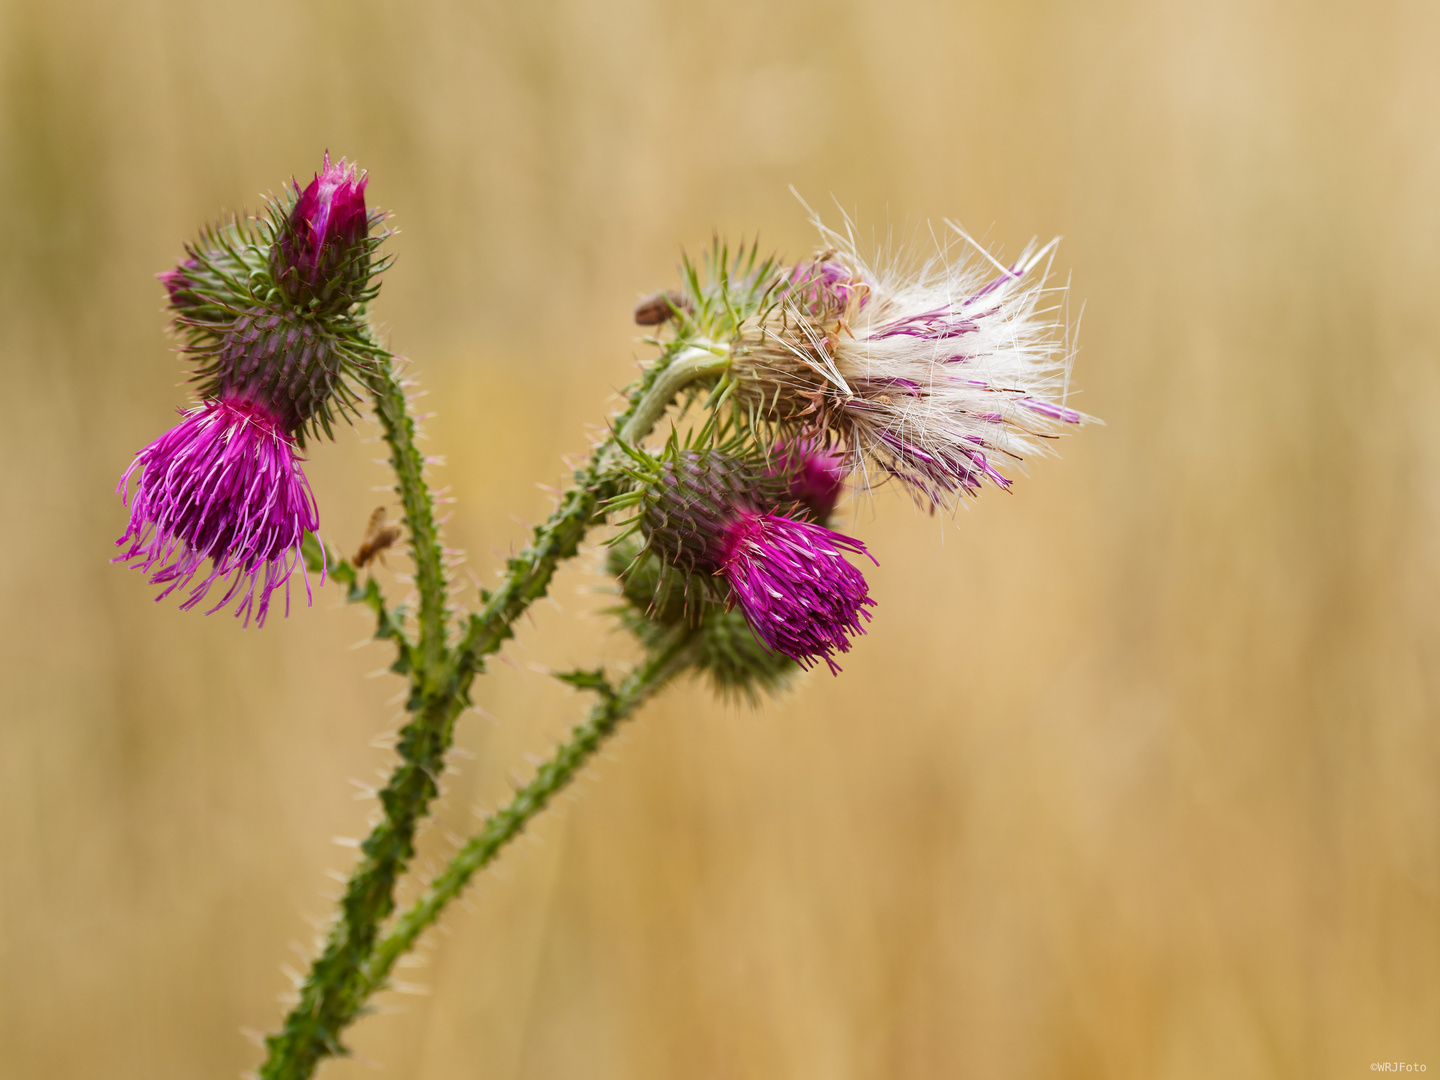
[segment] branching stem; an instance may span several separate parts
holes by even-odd
[[[513,635],[513,623],[546,592],[559,564],[577,553],[580,542],[620,483],[615,467],[617,437],[631,443],[644,439],[684,385],[728,366],[728,351],[710,347],[674,348],[669,361],[648,369],[630,393],[630,407],[616,419],[616,432],[597,446],[548,520],[535,529],[531,545],[507,562],[505,579],[466,622],[463,635],[452,648],[447,641],[447,587],[432,495],[424,478],[424,458],[416,446],[416,428],[392,356],[375,346],[377,365],[371,389],[404,512],[419,597],[418,640],[412,644],[404,633],[402,613],[388,609],[373,578],[361,589],[355,569],[340,561],[332,574],[349,587],[351,601],[363,601],[377,613],[377,637],[394,639],[400,653],[394,669],[409,675],[410,692],[406,707],[412,718],[401,731],[397,749],[400,759],[379,797],[384,816],[361,846],[361,860],[348,880],[337,918],[280,1031],[266,1039],[268,1056],[258,1073],[259,1080],[307,1080],[323,1057],[345,1053],[339,1038],[393,964],[451,896],[545,805],[615,725],[673,673],[674,655],[655,668],[657,653],[616,691],[611,691],[561,752],[560,764],[536,777],[529,802],[518,802],[467,846],[475,865],[459,877],[446,877],[429,918],[410,912],[385,941],[389,960],[378,966],[373,958],[381,925],[393,913],[396,884],[413,857],[416,830],[436,795],[456,721],[469,703],[469,688],[485,659]]]
[[[411,649],[401,633],[397,640],[411,682],[407,707],[413,718],[402,729],[397,749],[401,759],[379,797],[384,816],[361,846],[361,859],[349,879],[322,953],[314,962],[281,1031],[267,1039],[268,1058],[259,1071],[260,1080],[305,1080],[322,1057],[341,1052],[340,1033],[355,1017],[367,996],[360,974],[384,920],[394,911],[395,884],[413,856],[416,830],[438,791],[437,780],[453,737],[453,724],[465,706],[470,678],[456,679],[445,642],[446,583],[431,494],[424,478],[424,461],[415,444],[415,426],[391,360],[380,364],[371,387],[404,512],[420,597],[418,645]],[[387,629],[386,607],[375,588],[374,604],[382,633]],[[355,587],[353,570],[349,576],[352,592]],[[361,597],[370,601],[368,585]]]
[[[655,650],[615,689],[606,684],[586,720],[574,728],[570,736],[538,770],[533,780],[517,792],[509,805],[488,817],[480,831],[469,839],[444,870],[431,883],[425,894],[397,919],[389,933],[377,944],[363,972],[368,993],[384,985],[396,960],[411,949],[422,932],[433,924],[445,906],[461,893],[475,873],[489,864],[548,804],[555,794],[564,789],[616,728],[685,666],[696,631],[682,626],[670,639]]]

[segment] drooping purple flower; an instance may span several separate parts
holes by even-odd
[[[332,164],[327,151],[323,168],[302,192],[296,183],[297,200],[275,244],[273,270],[277,281],[294,304],[334,304],[347,306],[353,299],[352,290],[356,282],[363,282],[369,275],[367,238],[371,220],[364,201],[368,177],[342,158],[338,164]]]
[[[869,620],[867,608],[873,606],[863,575],[846,560],[845,551],[873,558],[861,543],[815,523],[786,514],[781,508],[796,502],[788,474],[766,464],[716,450],[684,450],[663,461],[647,485],[642,521],[649,549],[667,566],[711,583],[712,598],[738,604],[757,637],[772,650],[808,667],[821,658],[838,673],[833,654],[849,650],[849,637],[865,632],[860,620]]]
[[[866,632],[862,620],[870,620],[868,608],[874,606],[863,574],[849,562],[844,553],[862,554],[875,561],[862,543],[814,523],[800,521],[774,513],[758,513],[748,509],[740,511],[726,529],[721,540],[719,573],[726,579],[751,628],[766,645],[807,668],[822,658],[833,673],[840,673],[833,654],[850,650],[851,638]]]
[[[789,480],[789,498],[809,511],[814,521],[823,524],[829,520],[844,489],[845,481],[850,471],[842,455],[807,439],[798,439],[781,446],[776,458],[775,470],[778,475],[787,475]]]
[[[290,577],[300,562],[304,531],[318,528],[318,510],[294,448],[278,417],[267,408],[239,397],[213,399],[183,414],[182,422],[139,452],[117,487],[132,511],[127,531],[116,543],[126,549],[116,559],[150,575],[150,583],[165,586],[157,601],[184,587],[190,590],[180,608],[187,610],[201,603],[218,581],[225,594],[206,611],[207,615],[234,603],[236,616],[263,626],[273,593],[284,585],[288,614]],[[138,469],[140,474],[132,497],[128,483]],[[201,577],[206,560],[210,561],[209,573]]]

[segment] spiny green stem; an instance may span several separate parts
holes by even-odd
[[[622,442],[634,444],[648,435],[680,390],[699,378],[728,370],[732,357],[728,347],[696,342],[687,346],[666,365],[655,373],[653,382],[644,394],[640,395],[617,431]]]
[[[407,666],[412,690],[405,706],[414,718],[402,729],[397,747],[401,759],[379,796],[384,816],[361,846],[361,860],[348,880],[338,917],[300,990],[300,997],[280,1032],[267,1038],[268,1056],[258,1080],[307,1080],[323,1057],[344,1053],[339,1034],[357,1017],[374,985],[362,973],[377,941],[379,925],[393,913],[395,885],[414,854],[414,834],[436,794],[457,718],[469,703],[469,688],[485,659],[513,635],[513,624],[547,589],[559,564],[573,555],[604,502],[616,494],[621,479],[614,469],[615,435],[598,445],[551,517],[535,529],[533,544],[507,562],[507,574],[479,614],[471,615],[463,638],[452,651],[445,642],[446,584],[432,497],[424,478],[424,459],[415,446],[415,426],[391,359],[374,346],[380,359],[372,391],[405,514],[420,600],[418,644],[410,647],[396,621],[402,662]],[[715,349],[676,348],[670,363],[649,368],[632,392],[630,407],[617,418],[617,432],[629,443],[645,437],[683,386],[729,364]],[[392,624],[383,600],[372,578],[360,595],[375,611],[383,633]],[[351,599],[358,583],[350,567]]]
[[[483,868],[545,808],[551,799],[571,782],[578,771],[625,719],[683,668],[697,631],[681,627],[622,682],[619,688],[591,684],[601,694],[586,720],[573,729],[570,740],[558,747],[549,761],[541,765],[532,781],[517,792],[508,806],[490,816],[481,828],[452,859],[446,869],[432,881],[424,896],[399,917],[388,934],[377,944],[363,972],[368,993],[383,985],[397,959],[413,947],[420,934],[436,920],[442,909],[462,891],[476,872]]]
[[[258,1074],[261,1080],[305,1080],[322,1057],[341,1052],[340,1033],[355,1017],[367,996],[359,972],[372,949],[382,922],[394,911],[394,886],[413,856],[416,829],[435,796],[456,720],[465,707],[472,671],[456,671],[445,643],[446,586],[431,494],[423,476],[424,460],[415,445],[415,426],[391,361],[381,362],[372,389],[405,514],[420,601],[418,646],[409,649],[403,635],[398,639],[412,686],[406,706],[413,718],[401,731],[397,749],[401,759],[379,797],[384,816],[361,846],[361,860],[350,877],[340,904],[340,916],[331,928],[321,955],[315,960],[281,1031],[267,1039],[269,1055]],[[388,623],[386,607],[372,578],[361,595],[371,600],[384,633]],[[352,569],[349,583],[353,594],[356,584]]]
[[[395,374],[392,361],[381,362],[373,387],[376,416],[380,421],[384,438],[391,450],[390,463],[396,475],[396,493],[400,496],[415,572],[415,584],[421,601],[418,614],[420,667],[438,680],[445,658],[445,628],[447,593],[442,551],[435,519],[433,498],[424,478],[425,459],[416,446],[416,429],[403,388]]]
[[[559,564],[577,554],[578,546],[603,505],[617,494],[623,478],[614,468],[617,456],[616,438],[631,445],[646,437],[682,388],[700,378],[726,370],[730,362],[730,352],[720,347],[690,345],[677,349],[669,363],[649,368],[630,393],[630,406],[615,419],[615,433],[595,448],[586,464],[575,472],[574,482],[548,520],[535,528],[531,545],[507,561],[507,574],[498,589],[486,595],[483,609],[470,617],[465,635],[456,650],[459,665],[478,667],[513,634],[513,624],[534,601],[544,596]]]

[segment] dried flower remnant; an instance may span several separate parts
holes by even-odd
[[[1071,354],[1064,322],[1056,317],[1060,291],[1046,288],[1055,243],[1028,247],[1017,262],[1007,268],[953,225],[961,250],[942,250],[915,271],[896,265],[873,269],[860,258],[851,239],[820,226],[830,249],[779,274],[773,293],[776,301],[744,327],[736,348],[735,370],[742,402],[784,427],[821,437],[844,449],[857,469],[867,461],[908,484],[920,500],[937,509],[952,505],[958,495],[977,495],[985,483],[1007,490],[1012,482],[999,467],[1045,451],[1061,429],[1090,419],[1062,402]]]
[[[182,422],[139,452],[117,487],[132,512],[127,530],[116,543],[126,549],[115,559],[150,575],[150,583],[165,586],[157,601],[182,588],[190,588],[182,610],[199,605],[218,581],[223,583],[224,595],[206,613],[235,604],[235,615],[263,626],[274,591],[285,586],[288,612],[288,582],[300,560],[303,534],[318,527],[317,508],[293,446],[273,412],[241,398],[212,400],[184,414]],[[192,587],[206,559],[211,560],[211,571]],[[138,469],[140,474],[132,497],[128,484]]]
[[[642,326],[658,326],[692,310],[692,306],[687,298],[677,291],[671,290],[653,294],[639,301],[634,308],[633,317],[636,324]]]

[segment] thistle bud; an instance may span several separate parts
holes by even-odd
[[[713,450],[704,451],[689,450],[668,454],[647,484],[643,523],[649,546],[666,565],[678,568],[685,574],[713,575],[720,569],[717,539],[741,507],[755,503],[774,505],[783,500],[788,484],[787,478],[757,466],[740,457]]]
[[[116,543],[126,549],[115,559],[150,575],[150,583],[165,586],[157,601],[184,587],[190,590],[181,607],[185,611],[201,603],[218,581],[226,592],[207,614],[235,603],[237,616],[263,626],[274,591],[285,585],[288,613],[288,581],[299,563],[304,532],[318,528],[318,515],[313,495],[279,417],[262,405],[240,398],[221,398],[185,412],[181,423],[139,452],[117,486],[131,511],[128,529]],[[210,573],[192,587],[206,559],[212,560]],[[132,497],[128,484],[138,469],[140,474]]]
[[[356,413],[359,389],[374,369],[378,353],[356,306],[374,297],[378,290],[377,275],[389,261],[375,254],[385,234],[371,235],[371,228],[385,216],[364,206],[365,176],[345,161],[333,166],[326,155],[324,168],[303,191],[294,183],[293,199],[275,200],[264,218],[234,218],[204,230],[178,266],[157,276],[165,286],[178,330],[184,336],[200,398],[206,401],[241,399],[266,409],[297,448],[304,446],[307,434],[332,434],[334,421]]]
[[[296,183],[297,199],[272,248],[272,272],[276,282],[294,306],[325,311],[344,310],[357,300],[369,278],[372,246],[367,242],[371,220],[363,196],[369,178],[343,159],[333,166],[326,152],[323,169],[302,192]]]
[[[239,311],[221,327],[196,321],[189,324],[211,330],[205,352],[200,354],[195,376],[202,381],[206,397],[237,398],[260,402],[276,417],[281,429],[303,447],[306,426],[330,434],[333,404],[342,414],[354,412],[356,399],[347,377],[369,365],[347,339],[334,333],[323,321],[301,317],[297,313],[258,305]]]

